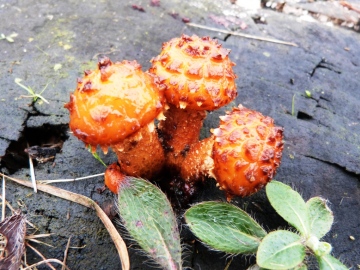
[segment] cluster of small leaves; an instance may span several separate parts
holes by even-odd
[[[29,96],[22,96],[25,97],[29,97],[33,99],[33,102],[36,102],[39,98],[46,103],[50,104],[49,103],[41,94],[45,91],[48,85],[47,83],[45,87],[44,87],[40,93],[36,93],[31,87],[27,86],[26,86],[21,83],[22,79],[18,78],[16,78],[15,81],[15,83],[25,90],[31,95]]]
[[[14,38],[18,36],[18,34],[17,33],[13,33],[7,36],[5,34],[1,33],[0,36],[0,40],[5,40],[11,43],[15,42],[14,41]]]
[[[330,229],[334,219],[333,214],[326,204],[326,200],[320,197],[315,197],[305,202],[299,194],[288,186],[277,181],[273,181],[266,186],[266,194],[272,206],[280,216],[296,229],[299,233],[283,230],[274,231],[267,234],[248,214],[237,207],[226,203],[214,202],[204,202],[191,207],[185,214],[186,222],[194,234],[203,242],[211,248],[231,254],[256,254],[257,269],[307,269],[304,260],[307,253],[313,254],[317,259],[320,269],[349,269],[338,260],[330,255],[331,244],[319,241]]]

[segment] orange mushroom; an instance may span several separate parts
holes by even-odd
[[[91,146],[94,151],[98,144],[106,154],[109,145],[116,152],[122,172],[129,175],[151,178],[161,170],[164,162],[164,151],[159,141],[153,119],[162,115],[165,99],[162,90],[157,87],[154,82],[154,76],[141,70],[141,66],[135,61],[127,61],[112,63],[109,58],[105,57],[99,61],[97,70],[91,71],[85,71],[85,76],[78,80],[77,88],[70,98],[70,102],[64,106],[70,111],[70,127],[74,135],[86,144]]]
[[[283,147],[283,129],[274,125],[274,122],[272,118],[264,116],[259,112],[250,110],[240,105],[224,116],[220,116],[220,127],[212,130],[213,136],[197,143],[189,152],[181,168],[181,176],[188,181],[195,181],[202,178],[210,176],[216,179],[218,187],[225,191],[229,200],[233,195],[242,196],[247,196],[254,193],[263,187],[271,180],[280,164]]]
[[[163,44],[161,54],[151,60],[152,66],[149,71],[158,77],[158,83],[164,87],[165,96],[167,101],[170,105],[170,109],[165,112],[166,120],[160,122],[159,129],[163,137],[165,147],[168,152],[167,157],[167,161],[168,166],[177,168],[180,165],[191,145],[198,142],[200,130],[202,126],[203,121],[206,116],[206,110],[215,110],[225,105],[234,100],[237,95],[235,80],[236,77],[231,68],[235,65],[228,57],[230,50],[225,49],[215,40],[205,37],[189,36],[183,35],[182,37],[173,39]]]

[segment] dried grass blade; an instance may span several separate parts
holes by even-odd
[[[74,202],[95,210],[97,215],[101,220],[108,231],[117,249],[121,262],[123,270],[130,270],[130,265],[128,253],[125,243],[111,221],[101,208],[94,201],[89,198],[85,196],[68,191],[56,187],[40,184],[37,185],[38,190],[42,191],[49,194]],[[1,173],[0,175],[4,176],[9,179],[21,185],[31,188],[32,184],[27,181],[22,180],[7,176]]]

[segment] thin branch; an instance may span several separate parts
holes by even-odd
[[[9,202],[8,202],[4,199],[6,206],[11,210],[12,214],[16,213],[16,210],[11,206]],[[0,198],[3,198],[3,196],[0,196]]]
[[[71,240],[71,236],[70,236],[67,243],[66,248],[64,252],[64,255],[63,264],[66,265],[67,255],[68,257],[68,252]],[[61,270],[65,270],[65,269],[63,266]]]
[[[108,231],[117,249],[121,262],[123,270],[130,270],[130,265],[128,253],[125,243],[114,226],[111,221],[101,208],[101,207],[88,197],[65,190],[55,187],[47,185],[37,184],[37,189],[43,192],[77,203],[89,208],[95,210],[97,215],[101,220]],[[33,186],[30,182],[14,178],[0,173],[0,175],[4,176],[9,179],[21,185],[31,188]]]
[[[26,246],[30,248],[44,261],[46,261],[46,258],[35,248],[28,243],[26,243]],[[54,268],[50,263],[47,263],[47,264],[51,269],[56,270],[55,266]]]
[[[187,23],[188,26],[192,26],[192,27],[204,29],[206,30],[218,32],[231,35],[238,36],[250,39],[269,42],[274,43],[291,46],[298,47],[298,45],[294,43],[290,42],[283,41],[275,39],[270,38],[266,38],[242,33],[231,31],[215,28],[197,24],[193,23]]]
[[[34,169],[32,158],[31,158],[29,154],[29,166],[31,179],[33,187],[35,193],[37,193],[36,181]]]
[[[30,241],[40,244],[50,247],[54,248],[55,247],[45,242],[37,240],[33,238],[29,239],[26,237],[26,239],[28,239]]]
[[[346,1],[340,1],[340,5],[342,5],[344,7],[349,8],[347,9],[352,10],[358,13],[360,13],[360,8],[356,7],[355,6],[351,4]]]
[[[2,212],[1,221],[4,221],[5,217],[6,204],[5,189],[5,178],[3,175],[2,180]]]
[[[52,233],[48,233],[50,234],[44,234],[28,235],[27,234],[26,239],[31,240],[31,239],[35,239],[39,238],[48,237],[52,235]]]
[[[57,263],[64,266],[66,268],[64,269],[71,270],[65,265],[63,265],[63,264],[60,260],[56,259],[48,259],[44,260],[34,264],[22,269],[23,270],[28,270],[35,269],[34,267],[38,266],[45,263],[51,263],[49,262]]]
[[[88,176],[75,178],[65,179],[46,180],[38,180],[37,182],[41,184],[48,184],[57,183],[72,182],[93,178],[104,175],[104,173],[101,173],[97,174]]]

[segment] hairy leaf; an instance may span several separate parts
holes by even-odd
[[[210,247],[220,251],[233,254],[246,253],[246,254],[255,253],[261,240],[266,234],[259,224],[254,221],[246,212],[235,206],[227,203],[215,202],[206,202],[195,205],[185,212],[185,219],[192,232],[203,242]]]
[[[307,201],[306,204],[308,211],[310,222],[310,234],[314,235],[320,239],[327,234],[330,230],[334,220],[334,216],[332,212],[327,205],[325,199],[318,197],[314,197]]]
[[[319,265],[320,270],[345,270],[349,269],[338,260],[332,256],[328,254],[328,255],[317,257],[317,258]]]
[[[301,234],[305,236],[309,236],[309,231],[310,226],[307,208],[305,202],[301,196],[289,186],[284,184],[277,181],[271,181],[266,187],[266,193],[269,200],[272,206],[280,216],[284,218],[287,222],[296,228]]]
[[[301,264],[305,257],[305,249],[304,245],[302,245],[300,236],[292,232],[283,230],[279,230],[270,233],[264,238],[259,247],[256,255],[257,259],[257,263],[260,267],[268,269],[290,269],[295,267]]]
[[[127,177],[125,181],[120,187],[118,197],[118,204],[121,218],[130,235],[140,246],[152,258],[164,269],[181,269],[181,254],[180,237],[176,220],[170,204],[164,193],[158,188],[146,180],[132,177]]]

